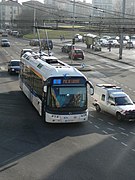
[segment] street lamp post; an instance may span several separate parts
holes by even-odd
[[[75,19],[75,0],[73,2],[73,18],[72,31],[73,32],[72,37],[72,42],[71,55],[71,63],[72,65],[73,56],[72,58],[73,47],[75,43],[74,33]]]
[[[120,44],[119,53],[119,59],[122,59],[122,55],[123,45],[123,26],[121,26],[120,40]],[[122,9],[122,22],[124,26],[124,24],[125,10],[125,6],[126,0],[123,0]]]
[[[36,20],[36,14],[35,1],[34,2],[34,11],[33,18],[34,22],[33,33],[35,37],[35,32]]]

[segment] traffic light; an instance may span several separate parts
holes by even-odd
[[[75,38],[72,39],[72,44],[75,44]]]

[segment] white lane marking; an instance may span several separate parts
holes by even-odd
[[[112,136],[111,136],[114,140],[118,140],[116,137]]]
[[[91,124],[94,122],[91,121],[87,121]]]
[[[126,130],[124,128],[120,127],[118,128],[121,130]]]
[[[99,126],[95,125],[94,124],[95,128],[99,129]]]
[[[130,132],[130,134],[135,135],[135,133],[134,132]]]
[[[105,121],[103,119],[99,118],[98,119],[98,120],[103,121]]]
[[[105,134],[107,134],[109,133],[103,130],[101,131]]]
[[[126,143],[122,142],[121,143],[121,144],[127,147],[128,145]]]
[[[135,152],[135,149],[133,149],[131,150]]]
[[[129,135],[127,133],[121,132],[121,134],[127,136],[128,138]]]
[[[91,114],[88,116],[93,117],[95,117]]]
[[[108,68],[112,69],[117,68],[111,65],[106,64],[105,66]]]
[[[99,68],[105,68],[101,65],[94,65]]]
[[[113,126],[114,124],[110,122],[108,122],[108,124]]]
[[[10,55],[11,59],[15,59],[13,58],[15,57],[11,56]]]
[[[115,131],[115,130],[111,128],[106,128],[111,131]]]

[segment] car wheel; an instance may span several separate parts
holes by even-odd
[[[122,119],[122,114],[118,112],[116,113],[116,117],[118,121],[122,121],[123,117]]]
[[[82,60],[84,60],[84,57],[82,57]]]
[[[101,110],[100,106],[97,104],[95,106],[97,112],[100,112]]]

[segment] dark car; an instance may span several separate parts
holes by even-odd
[[[80,49],[73,49],[73,50],[69,52],[69,58],[74,60],[75,59],[82,59],[83,61],[84,57],[84,52]]]
[[[4,47],[10,47],[10,41],[9,43],[8,39],[2,39],[1,42],[1,46]]]
[[[29,43],[30,46],[39,46],[40,44],[39,40],[37,39],[31,39]]]
[[[41,42],[41,48],[45,50],[52,50],[53,48],[53,44],[52,40],[48,39],[42,39]]]
[[[9,74],[19,74],[20,70],[20,60],[11,60],[8,64],[8,70]]]
[[[67,44],[63,45],[63,47],[61,49],[62,52],[69,53],[73,48],[74,50],[74,45],[70,44]]]

